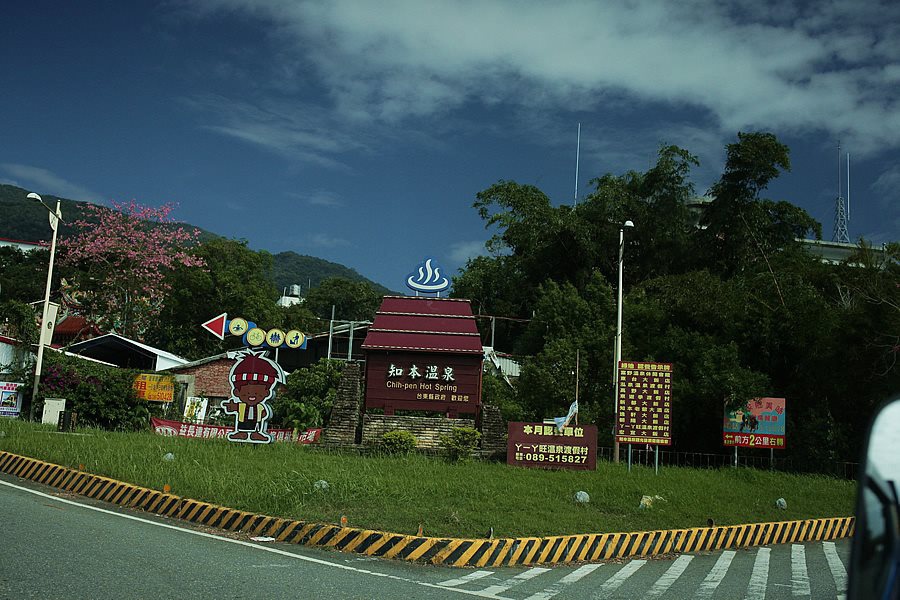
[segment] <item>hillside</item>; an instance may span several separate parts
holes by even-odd
[[[52,234],[48,221],[47,210],[37,202],[26,198],[28,191],[12,185],[0,184],[0,237],[31,242],[48,241]],[[62,236],[72,233],[71,223],[82,218],[82,209],[83,203],[60,198],[63,217],[63,223],[58,234]],[[50,195],[42,195],[44,202],[51,208],[55,207],[57,197]]]
[[[0,238],[34,242],[49,240],[52,233],[49,227],[46,209],[37,202],[27,199],[28,190],[6,184],[0,184]],[[379,294],[391,293],[388,289],[367,279],[351,268],[319,258],[288,251],[274,254],[273,282],[279,290],[292,284],[300,284],[305,292],[309,282],[314,286],[330,277],[340,277],[356,281],[367,281]],[[63,198],[59,198],[64,221],[58,235],[65,236],[74,233],[71,223],[84,218],[83,202]],[[57,196],[42,194],[43,201],[51,208],[55,206]],[[215,234],[198,228],[201,232],[201,240],[219,237]],[[186,227],[195,228],[192,224],[184,223]]]
[[[353,269],[343,265],[312,256],[298,254],[292,251],[286,251],[274,255],[273,277],[278,288],[282,289],[293,284],[300,284],[304,292],[310,283],[315,288],[322,280],[333,277],[338,277],[355,281],[364,281],[370,283],[378,294],[393,294],[391,290],[366,278]]]

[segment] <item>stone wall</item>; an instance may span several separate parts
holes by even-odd
[[[348,362],[343,366],[342,377],[331,413],[328,427],[324,430],[321,443],[326,446],[351,446],[356,445],[362,411],[362,404],[361,381],[362,375],[359,363]]]
[[[499,408],[493,405],[486,404],[482,406],[482,426],[481,430],[482,436],[480,449],[484,455],[496,455],[500,454],[505,455],[507,450],[507,425],[500,412]]]
[[[418,448],[441,448],[440,438],[441,434],[449,434],[454,427],[475,427],[475,421],[471,419],[460,418],[454,419],[443,417],[419,417],[396,415],[391,416],[366,414],[363,419],[362,444],[366,446],[374,446],[379,444],[384,433],[396,430],[410,431],[416,438]]]

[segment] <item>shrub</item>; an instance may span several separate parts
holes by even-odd
[[[465,460],[469,458],[476,447],[481,437],[480,432],[470,427],[458,427],[452,429],[449,435],[441,435],[441,441],[442,445],[447,451],[447,455],[450,460],[455,461]]]
[[[279,390],[278,396],[273,403],[275,421],[287,427],[301,430],[311,427],[327,427],[329,423],[330,413],[336,398],[342,375],[343,361],[322,359],[308,368],[298,369],[287,376],[286,384]]]
[[[66,409],[77,412],[79,426],[97,427],[110,430],[139,430],[148,428],[151,411],[159,412],[163,408],[158,404],[139,399],[135,394],[133,383],[138,371],[110,367],[54,353],[48,353],[40,384],[38,404],[35,413],[40,415],[44,398],[51,397],[67,398]]]
[[[414,435],[408,431],[396,430],[385,433],[382,437],[381,444],[381,449],[388,454],[408,454],[416,448],[417,441]]]

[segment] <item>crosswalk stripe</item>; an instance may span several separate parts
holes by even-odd
[[[558,594],[567,586],[577,581],[591,573],[603,564],[587,564],[579,568],[565,576],[556,583],[542,591],[534,594],[524,600],[548,600]]]
[[[753,567],[746,597],[746,600],[764,600],[765,598],[768,578],[771,549],[763,547],[758,550]]]
[[[810,584],[805,555],[805,546],[798,544],[793,544],[791,551],[792,579],[792,596],[811,596]]]
[[[455,587],[487,576],[494,573],[491,571],[475,571],[462,577],[457,578],[441,582],[436,584],[445,587]]]
[[[838,594],[842,594],[846,593],[847,585],[847,572],[845,567],[837,553],[835,542],[824,542],[823,547],[828,564],[834,578]]]
[[[736,552],[732,551],[725,551],[721,555],[696,592],[695,598],[711,598],[716,589],[728,570]]]
[[[497,595],[513,587],[541,574],[550,570],[546,568],[534,567],[511,578],[499,584],[491,586],[483,590],[481,594],[488,595]]]
[[[645,560],[634,560],[626,564],[603,584],[599,590],[599,595],[595,598],[602,598],[606,597],[617,589],[632,575],[642,566],[648,561]]]
[[[645,596],[645,598],[656,598],[662,596],[681,575],[694,557],[693,555],[680,555],[664,574],[658,579]]]

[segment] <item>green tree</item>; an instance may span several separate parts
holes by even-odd
[[[188,358],[197,359],[241,346],[237,336],[226,336],[225,341],[220,341],[200,327],[201,323],[223,312],[227,312],[230,318],[241,317],[256,323],[265,329],[288,322],[288,318],[276,304],[278,292],[271,280],[272,254],[250,250],[246,241],[215,238],[193,249],[194,256],[206,263],[206,269],[177,268],[168,279],[171,288],[159,317],[147,333],[148,342]]]
[[[311,312],[321,319],[330,321],[332,314],[332,307],[334,307],[335,319],[349,321],[361,321],[372,320],[382,299],[368,282],[354,281],[336,277],[324,280],[320,285],[310,290],[307,295],[305,304]]]
[[[23,252],[13,247],[0,247],[0,301],[8,300],[27,303],[42,300],[44,293],[48,266],[49,252],[42,250]],[[58,282],[60,274],[56,273],[54,284]]]
[[[770,259],[772,254],[797,245],[797,238],[805,238],[811,233],[821,238],[821,226],[802,209],[784,201],[777,202],[759,198],[760,193],[782,172],[790,170],[789,149],[770,133],[738,133],[738,142],[727,145],[725,170],[719,181],[710,188],[709,193],[713,200],[704,212],[701,250],[706,264],[719,272],[734,273],[747,268],[766,268],[777,283],[777,276],[771,268]]]
[[[310,367],[297,370],[288,375],[285,385],[281,389],[273,405],[276,421],[287,427],[298,429],[305,429],[311,427],[324,427],[328,425],[331,409],[335,401],[344,363],[338,360],[322,359]]]

